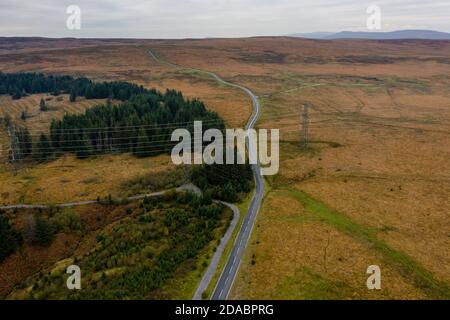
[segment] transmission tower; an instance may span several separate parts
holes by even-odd
[[[308,103],[304,103],[303,107],[302,124],[301,139],[300,139],[302,148],[306,148],[307,147],[309,140],[308,134],[309,126],[309,105]]]
[[[10,122],[8,125],[8,129],[10,137],[11,143],[11,160],[13,163],[17,161],[19,157],[19,142],[18,137],[16,133],[14,125]]]

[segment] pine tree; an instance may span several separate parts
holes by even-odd
[[[54,238],[54,228],[52,224],[47,221],[43,219],[42,220],[41,214],[37,214],[35,219],[35,230],[36,242],[40,245],[45,246],[49,246],[52,242]]]
[[[18,88],[12,95],[13,100],[18,100],[22,98],[22,93]]]
[[[87,134],[84,134],[82,139],[81,139],[76,151],[76,156],[81,159],[86,158],[93,154],[94,150],[91,142]]]
[[[30,156],[32,152],[32,139],[28,129],[24,128],[21,128],[17,133],[18,142],[19,146],[19,159],[21,160],[26,158]]]
[[[139,157],[147,157],[152,155],[152,147],[150,143],[150,140],[145,130],[141,129],[139,132],[138,138],[136,144],[136,145],[133,151],[133,154]]]
[[[60,94],[60,89],[56,87],[52,92],[52,95],[55,96],[59,96]]]
[[[42,98],[41,97],[40,104],[40,112],[41,110],[43,112],[48,111],[48,107],[47,107],[44,99]]]
[[[31,93],[40,93],[42,89],[41,89],[39,81],[36,79],[35,78],[32,82],[31,87]]]
[[[70,102],[75,102],[77,97],[77,96],[76,92],[73,88],[70,93],[70,99],[69,97]]]
[[[0,262],[2,262],[7,256],[16,251],[16,250],[22,243],[22,237],[19,233],[12,229],[7,218],[0,211],[0,240],[1,238],[0,245]]]
[[[41,161],[45,161],[53,152],[51,144],[49,140],[46,135],[42,134],[41,134],[39,138],[38,142],[36,146],[35,153],[37,160]]]

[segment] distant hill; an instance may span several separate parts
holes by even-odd
[[[386,32],[358,32],[344,31],[336,33],[324,32],[311,33],[295,34],[289,35],[295,37],[301,37],[313,39],[359,39],[382,40],[407,39],[416,39],[439,40],[450,40],[450,33],[441,32],[429,30],[398,30],[400,31]]]
[[[335,34],[336,33],[330,32],[314,32],[312,33],[301,33],[291,34],[288,36],[293,37],[299,37],[313,39],[323,39],[329,36],[331,36]]]

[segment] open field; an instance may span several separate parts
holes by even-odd
[[[214,71],[226,79],[250,88],[261,97],[262,113],[259,128],[279,128],[281,133],[279,175],[267,179],[271,188],[265,200],[232,293],[232,298],[345,299],[386,299],[449,298],[450,276],[450,41],[320,41],[286,38],[253,38],[173,41],[117,41],[81,40],[74,42],[54,41],[50,50],[43,45],[47,40],[10,44],[0,41],[0,60],[3,72],[36,71],[85,75],[98,80],[125,80],[160,89],[177,88],[189,97],[198,97],[224,118],[229,126],[243,125],[251,112],[250,102],[243,94],[191,73],[157,64],[146,55],[146,48],[151,48],[166,60],[182,65]],[[30,168],[19,169],[16,175],[9,171],[0,172],[4,203],[24,202],[55,202],[84,199],[121,192],[118,186],[127,180],[145,173],[163,171],[172,166],[167,156],[142,160],[123,155],[80,160],[68,158]],[[371,292],[366,289],[366,268],[376,263],[382,268],[382,291]],[[300,146],[300,124],[305,100],[310,104],[310,144],[306,149]]]
[[[9,96],[4,95],[0,96],[0,109],[4,115],[9,115],[16,126],[28,128],[32,135],[38,135],[41,133],[48,133],[51,121],[54,119],[61,119],[66,114],[78,114],[83,113],[86,109],[99,104],[103,104],[107,101],[104,99],[92,99],[88,100],[79,96],[76,102],[69,102],[69,95],[61,95],[57,97],[45,94],[36,94],[30,96],[24,97],[19,100],[14,100]],[[42,98],[45,101],[48,111],[40,111],[39,105]],[[22,112],[25,112],[27,116],[25,121],[21,119]]]
[[[260,91],[263,103],[263,114],[258,126],[262,128],[280,128],[282,142],[280,172],[278,176],[268,178],[273,190],[266,199],[251,245],[232,294],[232,298],[335,298],[339,299],[362,298],[378,299],[393,298],[448,298],[450,278],[449,199],[450,187],[450,84],[447,63],[435,67],[424,64],[419,47],[416,58],[409,58],[417,67],[403,70],[403,62],[393,63],[392,68],[364,63],[319,65],[314,71],[307,67],[304,72],[295,71],[295,64],[290,73],[249,77],[241,76],[246,85]],[[304,191],[317,201],[322,201],[350,223],[359,226],[343,230],[340,224],[326,220],[313,210],[306,213],[307,205],[277,190]],[[384,271],[383,290],[371,294],[365,286],[366,268],[374,263],[380,265]],[[305,100],[310,104],[309,148],[303,149],[300,145],[300,126]],[[359,232],[373,227],[373,239],[361,238]],[[274,64],[273,68],[285,69],[290,63]],[[441,55],[449,57],[448,51],[442,50]],[[418,69],[425,72],[413,74]],[[325,250],[328,257],[324,263]]]
[[[124,189],[124,184],[137,178],[150,174],[155,174],[175,168],[168,154],[150,158],[138,158],[124,153],[123,155],[104,155],[82,160],[78,159],[74,156],[66,156],[51,162],[20,168],[15,172],[7,169],[0,173],[1,180],[0,191],[2,195],[2,203],[6,205],[18,203],[33,204],[58,203],[89,200],[95,200],[98,196],[103,197],[110,194],[115,197],[121,197],[128,196],[129,189]]]

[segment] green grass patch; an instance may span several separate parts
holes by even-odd
[[[432,90],[430,84],[424,81],[417,79],[404,78],[396,77],[390,77],[383,79],[386,87],[390,88],[401,89],[401,90],[408,89],[415,92],[424,93],[431,93]]]
[[[436,299],[450,299],[450,288],[447,283],[437,280],[432,273],[424,268],[407,255],[386,245],[383,241],[379,240],[376,235],[378,230],[355,222],[345,215],[329,207],[321,201],[315,199],[303,191],[298,191],[290,190],[287,191],[290,196],[302,203],[306,210],[317,217],[322,222],[330,225],[340,231],[359,240],[378,252],[382,255],[386,262],[394,267],[404,276],[414,281],[415,285],[431,298]]]
[[[316,144],[325,144],[332,148],[335,148],[342,147],[342,144],[341,144],[337,142],[329,141],[317,140],[314,140],[309,142],[309,143]]]
[[[318,274],[307,268],[303,267],[297,270],[293,276],[289,276],[284,279],[277,286],[274,293],[270,298],[273,299],[308,300],[343,300],[351,296],[353,289],[344,283],[328,279],[319,274]]]
[[[214,87],[228,87],[228,86],[218,82],[217,80],[210,75],[199,70],[189,69],[182,69],[178,71],[177,70],[177,74],[180,74],[188,79],[194,80],[197,81],[204,81],[208,83],[208,85],[210,85]]]
[[[25,181],[31,181],[35,179],[35,177],[33,176],[22,176],[21,179]]]

